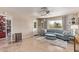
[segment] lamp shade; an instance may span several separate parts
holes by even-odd
[[[78,29],[78,25],[71,25],[71,29]]]
[[[78,29],[78,25],[73,25],[72,24],[71,29],[74,31],[72,32],[75,37],[76,34],[76,29]]]

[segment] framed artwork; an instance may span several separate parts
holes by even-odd
[[[34,28],[36,28],[36,22],[34,22]]]
[[[62,29],[63,27],[63,25],[62,20],[49,20],[48,23],[48,29]]]

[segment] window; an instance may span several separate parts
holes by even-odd
[[[63,20],[48,20],[48,29],[62,29],[63,28],[62,21]]]

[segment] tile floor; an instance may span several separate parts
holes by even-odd
[[[40,38],[40,40],[36,40],[36,37],[30,37],[32,38],[23,39],[22,42],[15,43],[9,44],[5,47],[1,48],[0,49],[1,52],[73,52],[74,50],[73,51],[74,47],[73,49],[73,44],[69,44],[68,43],[67,48],[62,48],[58,46],[52,45],[50,43],[42,41]]]

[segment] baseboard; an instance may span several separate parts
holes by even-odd
[[[27,35],[25,35],[21,38],[23,39],[32,38],[34,36],[31,34]]]

